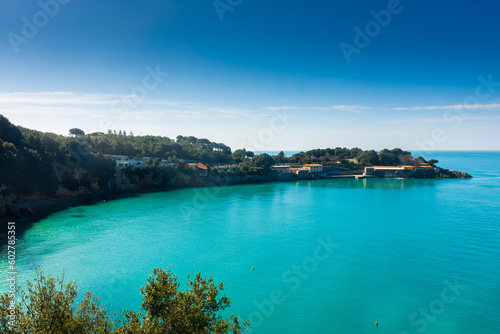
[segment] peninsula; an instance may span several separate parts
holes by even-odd
[[[265,153],[257,155],[244,149],[231,150],[227,145],[193,137],[177,136],[175,140],[167,137],[153,136],[139,136],[121,131],[96,132],[87,134],[79,128],[70,129],[68,137],[28,129],[11,124],[8,119],[0,115],[0,217],[20,219],[33,214],[37,209],[51,207],[54,203],[85,197],[122,192],[139,191],[157,191],[193,187],[202,187],[298,180],[349,177],[363,178],[384,177],[411,178],[472,178],[469,174],[437,167],[438,160],[426,160],[422,157],[413,157],[410,152],[399,149],[384,149],[379,152],[357,148],[336,148],[316,149],[286,157],[283,152],[273,156]]]

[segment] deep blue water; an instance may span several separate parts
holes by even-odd
[[[139,310],[141,299],[139,290],[155,267],[170,269],[185,283],[187,275],[201,271],[202,276],[212,276],[216,282],[227,282],[225,292],[233,302],[228,311],[252,322],[252,333],[500,333],[500,152],[436,152],[427,158],[437,158],[441,166],[468,172],[475,177],[469,180],[338,179],[186,190],[149,194],[90,206],[78,207],[55,213],[35,224],[19,238],[17,255],[19,278],[22,282],[33,275],[35,266],[52,275],[64,272],[68,279],[78,279],[81,292],[94,291],[113,313],[128,309]],[[2,248],[1,269],[3,282],[6,276],[6,250]]]

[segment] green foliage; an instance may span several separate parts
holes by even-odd
[[[410,153],[397,148],[391,150],[385,149],[378,153],[373,150],[364,151],[359,148],[337,148],[316,149],[296,154],[287,159],[282,151],[274,158],[266,154],[257,155],[245,149],[239,149],[232,153],[231,148],[223,144],[212,142],[207,139],[190,136],[177,136],[175,141],[167,137],[155,136],[135,136],[131,133],[127,136],[125,131],[114,131],[108,130],[107,134],[95,137],[85,136],[82,130],[76,128],[69,130],[76,137],[68,137],[36,131],[14,126],[0,114],[0,188],[3,196],[11,194],[19,196],[39,195],[54,196],[61,186],[72,191],[87,191],[105,188],[115,173],[115,161],[106,155],[110,154],[123,155],[131,157],[150,157],[154,159],[166,159],[176,167],[168,171],[160,171],[156,169],[138,170],[129,175],[138,185],[153,187],[157,185],[164,186],[175,177],[175,172],[182,171],[190,174],[190,169],[186,167],[184,160],[199,161],[209,166],[238,163],[242,175],[265,175],[271,172],[271,166],[277,163],[320,164],[330,169],[351,172],[361,170],[363,166],[380,164],[385,165],[411,165],[418,166],[426,161],[421,157],[414,159]],[[349,160],[357,159],[358,163]]]
[[[268,154],[264,153],[255,157],[253,160],[254,161],[256,166],[259,167],[263,168],[264,171],[269,171],[274,164],[275,166],[275,160]]]
[[[244,175],[261,175],[264,173],[264,169],[261,167],[257,167],[253,161],[248,160],[239,164],[239,167],[241,171]]]
[[[231,156],[234,161],[239,164],[250,159],[254,157],[254,153],[245,149],[237,149]]]
[[[379,160],[379,158],[377,154],[374,150],[369,150],[371,151],[364,151],[358,156],[358,160],[361,164],[372,165],[376,165],[380,163]]]
[[[318,163],[328,167],[335,167],[339,165],[353,164],[347,160],[350,159],[357,159],[359,166],[374,165],[387,165],[391,166],[404,165],[410,165],[417,166],[426,162],[422,157],[415,159],[410,152],[395,148],[391,150],[387,149],[383,149],[378,153],[373,150],[364,151],[358,147],[349,149],[338,147],[334,149],[329,148],[325,149],[317,149],[299,153],[294,155],[288,159],[289,162],[294,163],[306,164],[313,163]]]
[[[69,130],[69,133],[75,136],[76,137],[81,137],[85,135],[85,132],[82,130],[78,128],[73,128]]]
[[[0,134],[3,141],[12,143],[14,145],[19,145],[23,139],[21,132],[18,128],[9,122],[9,120],[2,115],[0,115]]]
[[[28,292],[20,291],[20,301],[16,310],[16,327],[11,327],[7,324],[11,319],[7,316],[10,299],[6,293],[0,297],[0,327],[3,333],[45,333],[58,334],[73,333],[77,334],[92,333],[110,333],[115,323],[111,321],[104,308],[99,306],[97,297],[87,292],[84,299],[75,306],[77,297],[77,285],[73,283],[65,283],[64,277],[60,277],[47,279],[41,270],[37,270],[36,275],[32,282],[28,282]]]
[[[435,167],[436,164],[440,162],[439,161],[435,159],[432,159],[428,161],[428,164],[434,167]]]
[[[277,156],[274,157],[275,160],[277,164],[282,164],[286,162],[287,160],[285,156],[283,151],[280,151]]]
[[[228,146],[219,143],[211,142],[207,139],[199,139],[195,137],[188,137],[178,136],[176,143],[167,137],[153,136],[132,136],[109,134],[101,136],[93,143],[93,149],[104,154],[115,154],[120,155],[169,159],[174,158],[188,160],[196,160],[205,163],[227,163],[231,162],[231,150]]]
[[[395,165],[397,160],[397,158],[395,154],[386,149],[383,150],[379,152],[379,160],[381,165]]]
[[[9,308],[10,299],[7,294],[0,296],[0,328],[2,333],[10,334],[25,333],[49,333],[53,334],[66,333],[84,334],[89,333],[194,333],[240,333],[248,323],[240,324],[238,317],[223,318],[219,313],[229,307],[231,302],[225,295],[219,296],[225,283],[214,284],[213,279],[205,279],[198,273],[193,281],[188,282],[188,291],[179,291],[179,284],[175,275],[168,271],[155,269],[147,284],[140,290],[143,297],[142,312],[125,311],[119,321],[111,320],[104,307],[100,307],[98,298],[88,292],[77,305],[76,301],[78,296],[76,283],[64,283],[64,277],[46,279],[42,271],[38,270],[33,282],[28,282],[28,292],[20,291],[20,307],[16,309],[16,327],[9,327]]]
[[[41,195],[53,197],[61,186],[71,191],[87,191],[107,187],[108,181],[114,177],[116,163],[106,154],[113,154],[166,159],[177,162],[183,159],[200,161],[210,164],[226,164],[232,162],[231,149],[226,145],[212,142],[206,139],[179,136],[176,143],[167,137],[125,135],[125,130],[118,136],[109,129],[108,134],[97,137],[84,136],[82,130],[75,128],[69,131],[76,137],[68,137],[26,129],[12,125],[7,118],[0,115],[0,187],[3,195],[13,194],[19,196]],[[171,172],[150,171],[154,174],[153,178],[164,185],[175,176],[170,175]],[[177,170],[185,170],[185,163],[177,163]]]
[[[5,189],[3,195],[12,194],[28,194],[40,193],[52,196],[59,187],[59,181],[50,164],[57,159],[60,146],[54,138],[66,138],[52,134],[43,134],[39,132],[13,126],[6,118],[0,115],[0,187]]]
[[[219,297],[219,293],[223,290],[224,284],[215,285],[212,278],[207,280],[198,273],[193,281],[188,282],[189,289],[184,292],[179,290],[179,284],[175,275],[167,271],[155,269],[153,275],[148,280],[148,284],[141,289],[143,300],[142,308],[146,315],[131,312],[127,312],[125,321],[118,333],[136,333],[140,332],[153,333],[241,333],[242,328],[237,317],[231,316],[227,320],[217,313],[227,308],[231,302],[226,296]]]
[[[234,152],[233,157],[236,162],[240,161],[239,166],[241,172],[245,175],[249,175],[253,176],[258,175],[263,175],[271,172],[271,167],[276,163],[273,157],[265,153],[255,156],[253,152],[247,151],[245,149],[241,149]],[[252,159],[249,158],[252,157]]]

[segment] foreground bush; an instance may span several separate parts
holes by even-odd
[[[223,288],[224,283],[215,286],[212,279],[201,278],[200,273],[188,283],[189,289],[184,292],[178,290],[177,276],[168,271],[155,269],[148,282],[141,290],[143,297],[142,312],[125,311],[120,320],[112,320],[104,307],[99,306],[99,299],[88,291],[84,299],[77,304],[77,283],[64,283],[64,277],[46,278],[41,270],[37,270],[36,275],[32,282],[28,282],[28,292],[20,291],[18,307],[16,309],[16,327],[10,326],[10,297],[6,294],[0,296],[0,333],[48,333],[52,334],[67,333],[75,334],[94,333],[229,333],[241,333],[243,327],[249,324],[240,324],[238,318],[231,315],[228,320],[218,314],[232,303],[225,295],[218,297],[219,293]]]

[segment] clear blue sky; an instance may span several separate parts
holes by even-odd
[[[297,150],[341,146],[375,149],[398,147],[410,150],[433,149],[500,149],[500,35],[499,4],[494,1],[448,1],[408,0],[394,1],[353,0],[333,1],[189,0],[113,1],[42,0],[44,10],[37,1],[4,0],[0,6],[0,111],[15,124],[66,135],[69,128],[79,127],[87,132],[112,129],[167,136],[192,135],[226,143],[234,149],[244,146],[254,150]],[[156,79],[149,73],[157,70]],[[373,12],[380,16],[377,24]]]

